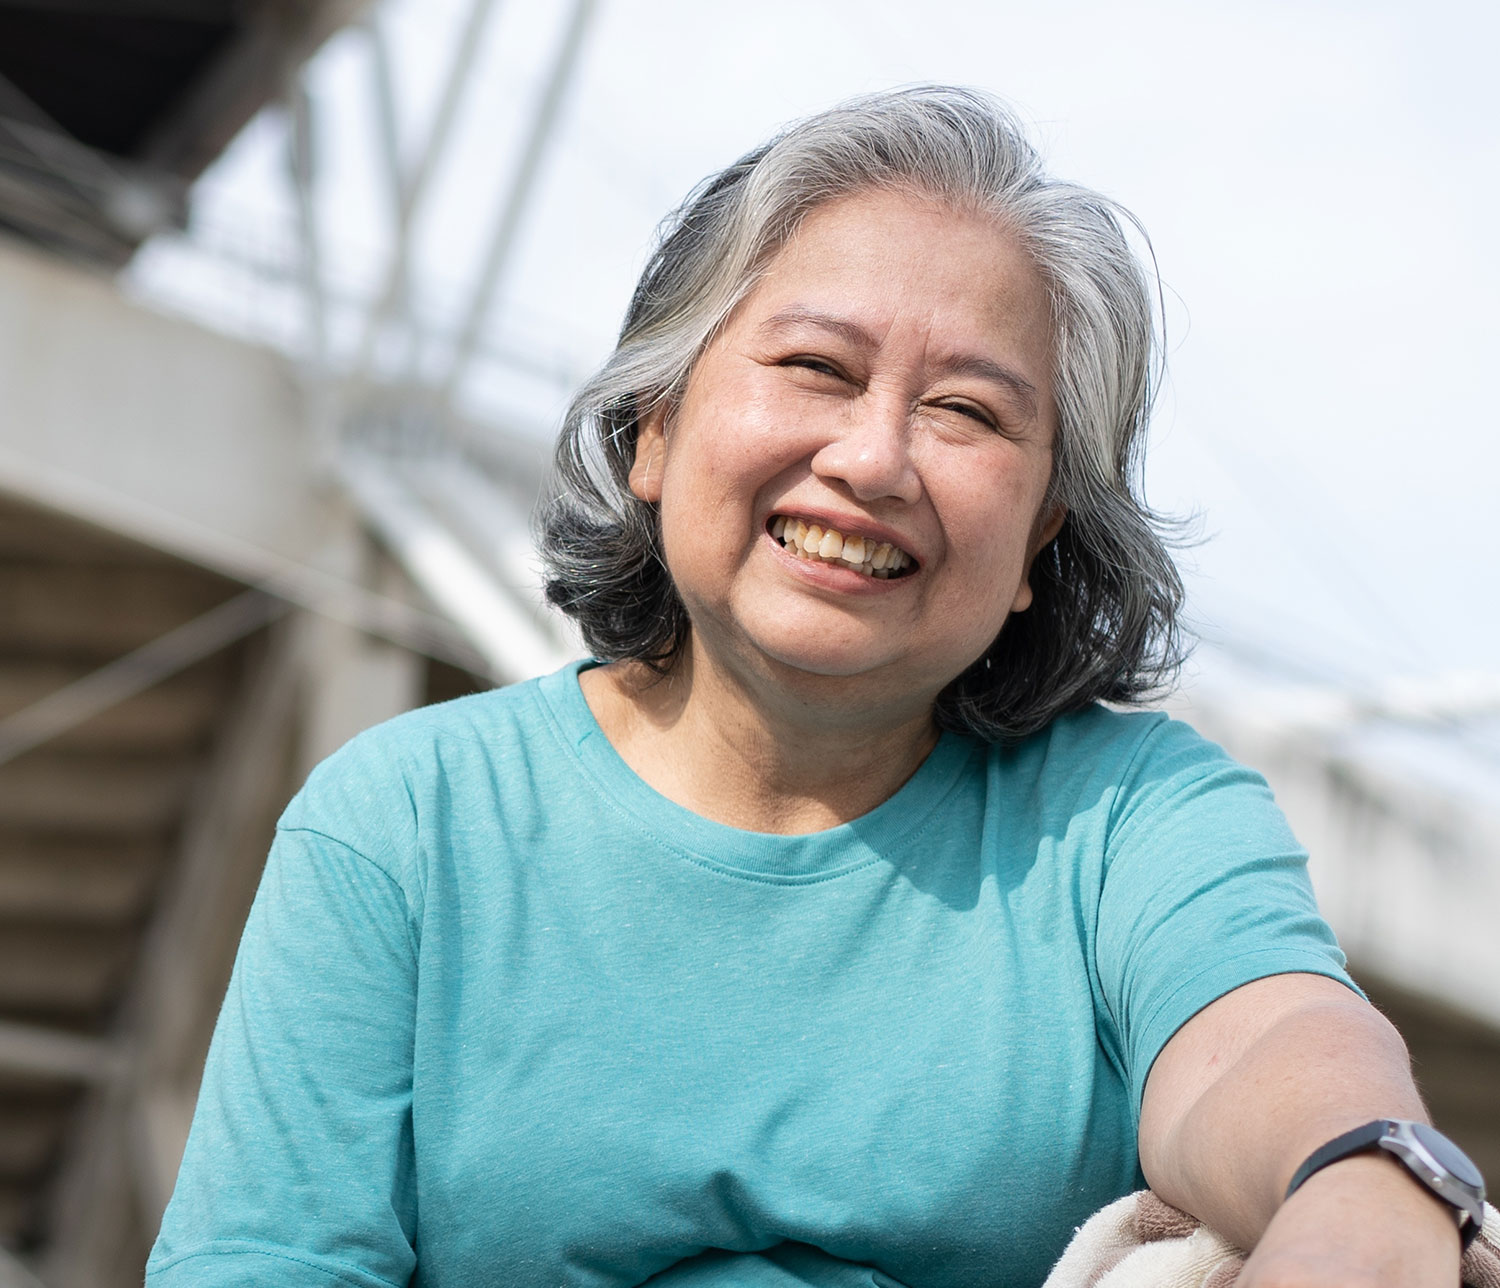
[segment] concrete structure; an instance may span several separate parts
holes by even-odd
[[[308,766],[364,726],[489,675],[491,669],[371,542],[339,494],[313,484],[296,385],[285,360],[124,304],[105,280],[13,248],[0,249],[0,735],[0,1241],[33,1251],[49,1285],[133,1283],[175,1172],[206,1042],[275,817]]]

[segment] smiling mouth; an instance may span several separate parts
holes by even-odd
[[[770,535],[782,544],[785,550],[797,558],[839,566],[878,579],[900,578],[916,572],[916,561],[906,552],[891,544],[856,534],[848,535],[785,515],[773,515],[768,524]]]

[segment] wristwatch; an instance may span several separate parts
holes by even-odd
[[[1479,1170],[1463,1151],[1436,1129],[1420,1122],[1383,1119],[1369,1123],[1338,1136],[1314,1152],[1294,1174],[1285,1196],[1289,1198],[1314,1172],[1349,1156],[1375,1149],[1384,1150],[1405,1166],[1430,1192],[1454,1209],[1460,1232],[1462,1247],[1466,1250],[1482,1228],[1486,1188]]]

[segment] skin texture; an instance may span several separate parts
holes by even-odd
[[[597,668],[580,677],[586,700],[618,753],[655,790],[705,817],[750,830],[791,834],[827,828],[866,813],[899,789],[936,743],[932,701],[992,640],[1009,614],[1029,607],[1028,568],[1064,518],[1046,502],[1056,421],[1051,384],[1050,310],[1044,285],[1015,238],[991,220],[906,193],[874,192],[816,209],[699,358],[679,403],[660,406],[643,420],[631,482],[635,495],[660,506],[665,558],[693,623],[689,645],[665,680],[631,663]],[[1378,1014],[1342,986],[1317,976],[1285,975],[1247,985],[1206,1008],[1169,1041],[1148,1078],[1139,1140],[1143,1169],[1156,1192],[1249,1249],[1243,1288],[1455,1285],[1460,1243],[1452,1217],[1394,1162],[1376,1156],[1330,1166],[1281,1204],[1291,1173],[1317,1146],[1373,1117],[1423,1117],[1402,1041]],[[917,559],[914,575],[882,582],[792,559],[766,531],[777,513],[893,541]]]

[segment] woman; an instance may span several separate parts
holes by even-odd
[[[1324,1143],[1371,1119],[1422,1117],[1399,1037],[1353,990],[1265,784],[1178,724],[1096,705],[1140,696],[1171,671],[1178,584],[1151,521],[1129,487],[1146,423],[1151,296],[1106,200],[1047,178],[1010,117],[982,95],[924,88],[866,99],[803,123],[717,177],[690,200],[643,276],[613,358],[573,404],[559,451],[561,489],[541,537],[553,601],[576,618],[601,663],[412,715],[363,736],[318,770],[284,816],[214,1042],[182,1176],[152,1261],[151,1283],[692,1284],[1025,1284],[1039,1282],[1079,1221],[1141,1180],[1248,1248],[1253,1284],[1454,1283],[1460,1242],[1455,1212],[1381,1151],[1340,1158],[1281,1201],[1298,1165]]]

